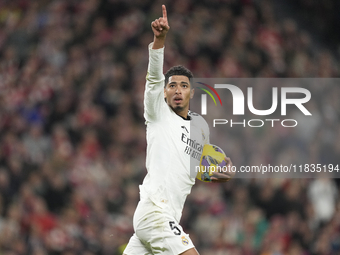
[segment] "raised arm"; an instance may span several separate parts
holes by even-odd
[[[154,38],[153,42],[149,47],[149,61],[147,74],[146,79],[146,85],[144,97],[144,116],[147,122],[157,121],[162,114],[162,108],[165,104],[164,97],[164,77],[163,72],[164,50],[164,46],[166,35],[170,28],[168,24],[167,14],[165,5],[162,5],[163,16],[157,19],[151,23],[151,27],[154,34]]]

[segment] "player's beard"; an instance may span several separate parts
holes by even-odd
[[[181,106],[174,106],[176,107],[171,107],[173,111],[177,113],[178,112],[180,112],[185,108]]]

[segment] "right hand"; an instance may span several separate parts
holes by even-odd
[[[161,17],[152,22],[151,25],[154,35],[157,38],[165,38],[166,35],[170,28],[168,22],[167,17],[167,13],[165,5],[162,5],[162,7],[163,17]]]

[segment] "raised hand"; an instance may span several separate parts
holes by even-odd
[[[167,13],[165,5],[162,5],[162,7],[163,17],[161,17],[152,22],[151,25],[154,35],[157,38],[165,38],[166,35],[170,28],[168,22],[167,17]]]

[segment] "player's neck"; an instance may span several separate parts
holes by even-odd
[[[176,114],[180,116],[184,119],[188,119],[188,108],[181,110],[179,110],[175,111]]]

